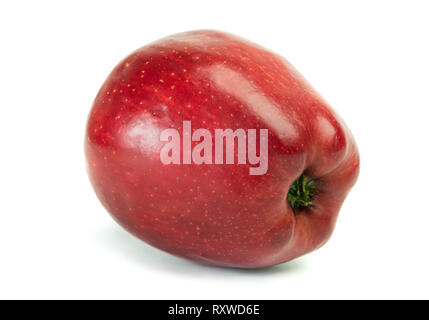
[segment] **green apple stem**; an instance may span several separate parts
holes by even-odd
[[[314,179],[310,179],[302,173],[301,175],[297,180],[293,182],[288,193],[287,199],[294,212],[296,212],[305,208],[313,205],[313,196],[316,192],[314,185]]]

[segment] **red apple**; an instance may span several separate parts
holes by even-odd
[[[358,177],[359,165],[358,150],[351,134],[341,119],[285,59],[257,45],[232,35],[215,31],[193,31],[164,38],[137,50],[121,62],[111,73],[97,95],[88,119],[85,147],[89,176],[96,193],[105,208],[120,225],[137,237],[155,247],[175,255],[199,262],[222,266],[249,268],[265,267],[285,262],[323,246],[331,235],[342,203]],[[237,135],[224,139],[218,134],[222,128]],[[171,144],[175,138],[179,144],[174,149]],[[224,145],[217,145],[219,136]],[[162,161],[162,152],[167,161]]]

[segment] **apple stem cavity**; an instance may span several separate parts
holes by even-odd
[[[310,206],[314,204],[313,200],[313,196],[316,192],[314,185],[314,179],[309,179],[305,174],[301,174],[299,178],[293,182],[287,195],[287,199],[294,213]]]

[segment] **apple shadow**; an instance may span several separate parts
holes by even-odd
[[[200,276],[209,276],[218,275],[224,277],[251,276],[257,275],[260,276],[269,276],[301,272],[306,269],[307,265],[305,259],[301,258],[282,264],[270,267],[259,269],[228,268],[206,265],[183,259],[156,249],[136,238],[124,230],[115,226],[109,226],[108,228],[100,229],[96,236],[98,240],[124,258],[129,260],[134,263],[156,270],[162,270],[168,273],[175,274],[179,274],[191,277]]]

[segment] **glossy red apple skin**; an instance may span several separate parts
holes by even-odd
[[[90,180],[100,201],[116,221],[132,234],[153,246],[175,255],[199,262],[222,266],[249,268],[265,267],[285,262],[318,248],[328,240],[334,228],[340,207],[357,178],[359,169],[359,154],[352,135],[342,121],[330,107],[285,59],[259,46],[232,35],[215,31],[193,31],[167,37],[137,50],[121,62],[111,73],[97,95],[88,119],[85,144],[86,159]],[[266,175],[249,175],[249,165],[198,165],[194,164],[164,165],[160,160],[160,148],[166,143],[159,140],[160,130],[174,128],[181,132],[183,120],[191,120],[193,130],[203,127],[212,131],[216,128],[269,129],[269,166]],[[316,180],[317,193],[314,197],[314,205],[294,213],[286,199],[290,186],[303,172]]]

